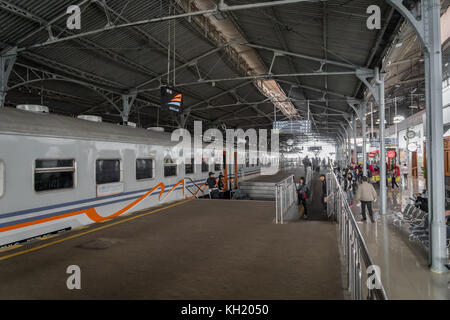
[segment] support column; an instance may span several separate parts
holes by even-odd
[[[122,121],[124,125],[128,125],[127,124],[129,118],[129,114],[131,110],[131,108],[136,98],[137,94],[134,92],[127,95],[122,95],[123,109],[121,114],[122,118]]]
[[[4,107],[5,100],[8,87],[8,81],[13,67],[16,60],[16,54],[15,49],[4,54],[0,55],[0,107]]]
[[[350,141],[349,130],[345,129],[346,135],[346,151],[347,149],[346,156],[346,165],[349,165],[351,158]]]
[[[362,102],[360,106],[360,117],[362,124],[362,139],[363,165],[363,176],[367,176],[367,155],[366,151],[367,139],[366,130],[367,132],[366,115],[366,103]]]
[[[353,147],[354,145],[353,161],[356,165],[357,163],[357,144],[356,140],[357,134],[356,119],[355,115],[352,115],[352,120],[353,138]]]
[[[424,59],[427,61],[426,92],[429,98],[425,100],[430,104],[426,108],[426,131],[427,149],[430,155],[427,155],[427,178],[429,194],[431,201],[430,211],[431,215],[431,236],[430,240],[431,266],[431,270],[440,273],[449,271],[445,268],[446,258],[446,236],[445,213],[445,190],[443,136],[442,71],[442,60],[440,30],[440,0],[428,0],[423,3],[422,9],[424,13],[425,33],[425,39],[427,43],[424,54]]]
[[[379,73],[378,68],[375,71],[375,80],[378,91],[379,109],[379,117],[380,121],[379,126],[380,153],[380,214],[382,215],[386,214],[387,195],[386,184],[386,166],[385,143],[385,109],[384,84],[385,74]]]

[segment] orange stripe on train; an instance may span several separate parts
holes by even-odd
[[[8,231],[52,221],[78,215],[85,214],[94,222],[99,222],[113,218],[119,216],[128,210],[134,207],[159,188],[161,188],[158,199],[160,201],[166,199],[178,185],[182,184],[183,188],[183,197],[186,198],[184,191],[185,185],[184,180],[180,180],[177,184],[175,184],[169,192],[161,199],[165,189],[165,185],[161,182],[142,196],[131,203],[125,206],[125,207],[106,217],[100,216],[95,209],[96,208],[91,208],[59,215],[53,217],[49,217],[27,222],[0,228],[0,232]],[[193,199],[193,196],[189,198]]]

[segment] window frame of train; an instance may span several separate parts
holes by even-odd
[[[124,191],[123,176],[123,163],[122,159],[114,157],[115,158],[100,158],[96,159],[95,164],[95,180],[97,197],[101,197],[113,195],[122,193]],[[98,161],[119,161],[119,181],[111,181],[103,182],[99,183],[98,178]]]
[[[62,191],[72,190],[76,188],[77,184],[76,169],[76,160],[72,158],[39,158],[34,160],[33,165],[33,188],[34,192],[39,193],[53,192]],[[60,173],[71,173],[71,186],[61,187],[48,188],[44,189],[36,189],[37,183],[38,182],[37,175],[49,174],[50,172],[55,174]],[[54,162],[57,161],[56,165],[46,167],[42,166],[45,162]],[[65,161],[71,161],[71,165],[59,165],[58,167],[58,162],[62,162]],[[39,160],[42,164],[38,165]]]
[[[4,161],[0,159],[0,198],[2,198],[5,192],[5,177],[6,173],[5,169],[5,165]]]
[[[221,171],[222,169],[222,164],[218,163],[214,163],[214,171]]]
[[[173,177],[178,175],[178,167],[176,161],[170,155],[166,155],[164,158],[163,169],[164,176],[165,178],[169,177]],[[174,174],[168,174],[166,170],[166,168],[170,168],[168,167],[173,168],[174,166],[175,170],[173,173]],[[167,163],[166,160],[166,159],[170,158],[172,162],[171,163]]]
[[[155,159],[153,158],[136,158],[135,166],[136,180],[137,181],[142,181],[151,180],[155,178]],[[151,161],[151,166],[150,164],[151,169],[150,171],[151,175],[150,177],[146,177],[140,178],[138,175],[138,161]]]
[[[201,171],[202,173],[209,172],[210,172],[210,167],[209,158],[206,156],[202,156]]]
[[[189,164],[185,162],[185,174],[187,175],[191,175],[195,174],[195,160],[193,156],[191,159],[191,163]],[[191,166],[192,170],[192,172],[188,172],[187,170],[188,166]]]

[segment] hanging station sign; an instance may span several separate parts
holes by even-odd
[[[181,111],[183,104],[183,94],[174,90],[174,89],[167,87],[161,87],[161,95],[160,100],[161,108],[164,110],[168,110],[176,112],[181,112]]]
[[[375,148],[379,148],[380,144],[380,143],[379,139],[376,139],[374,138],[370,140],[370,147]]]
[[[277,121],[273,122],[273,130],[277,131],[281,134],[304,134],[311,133],[311,121],[309,120],[292,120],[288,121]]]

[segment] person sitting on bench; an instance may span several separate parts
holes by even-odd
[[[219,198],[218,179],[215,178],[213,172],[209,172],[209,177],[206,181],[206,185],[207,185],[210,191],[210,195],[212,199],[217,199]]]

